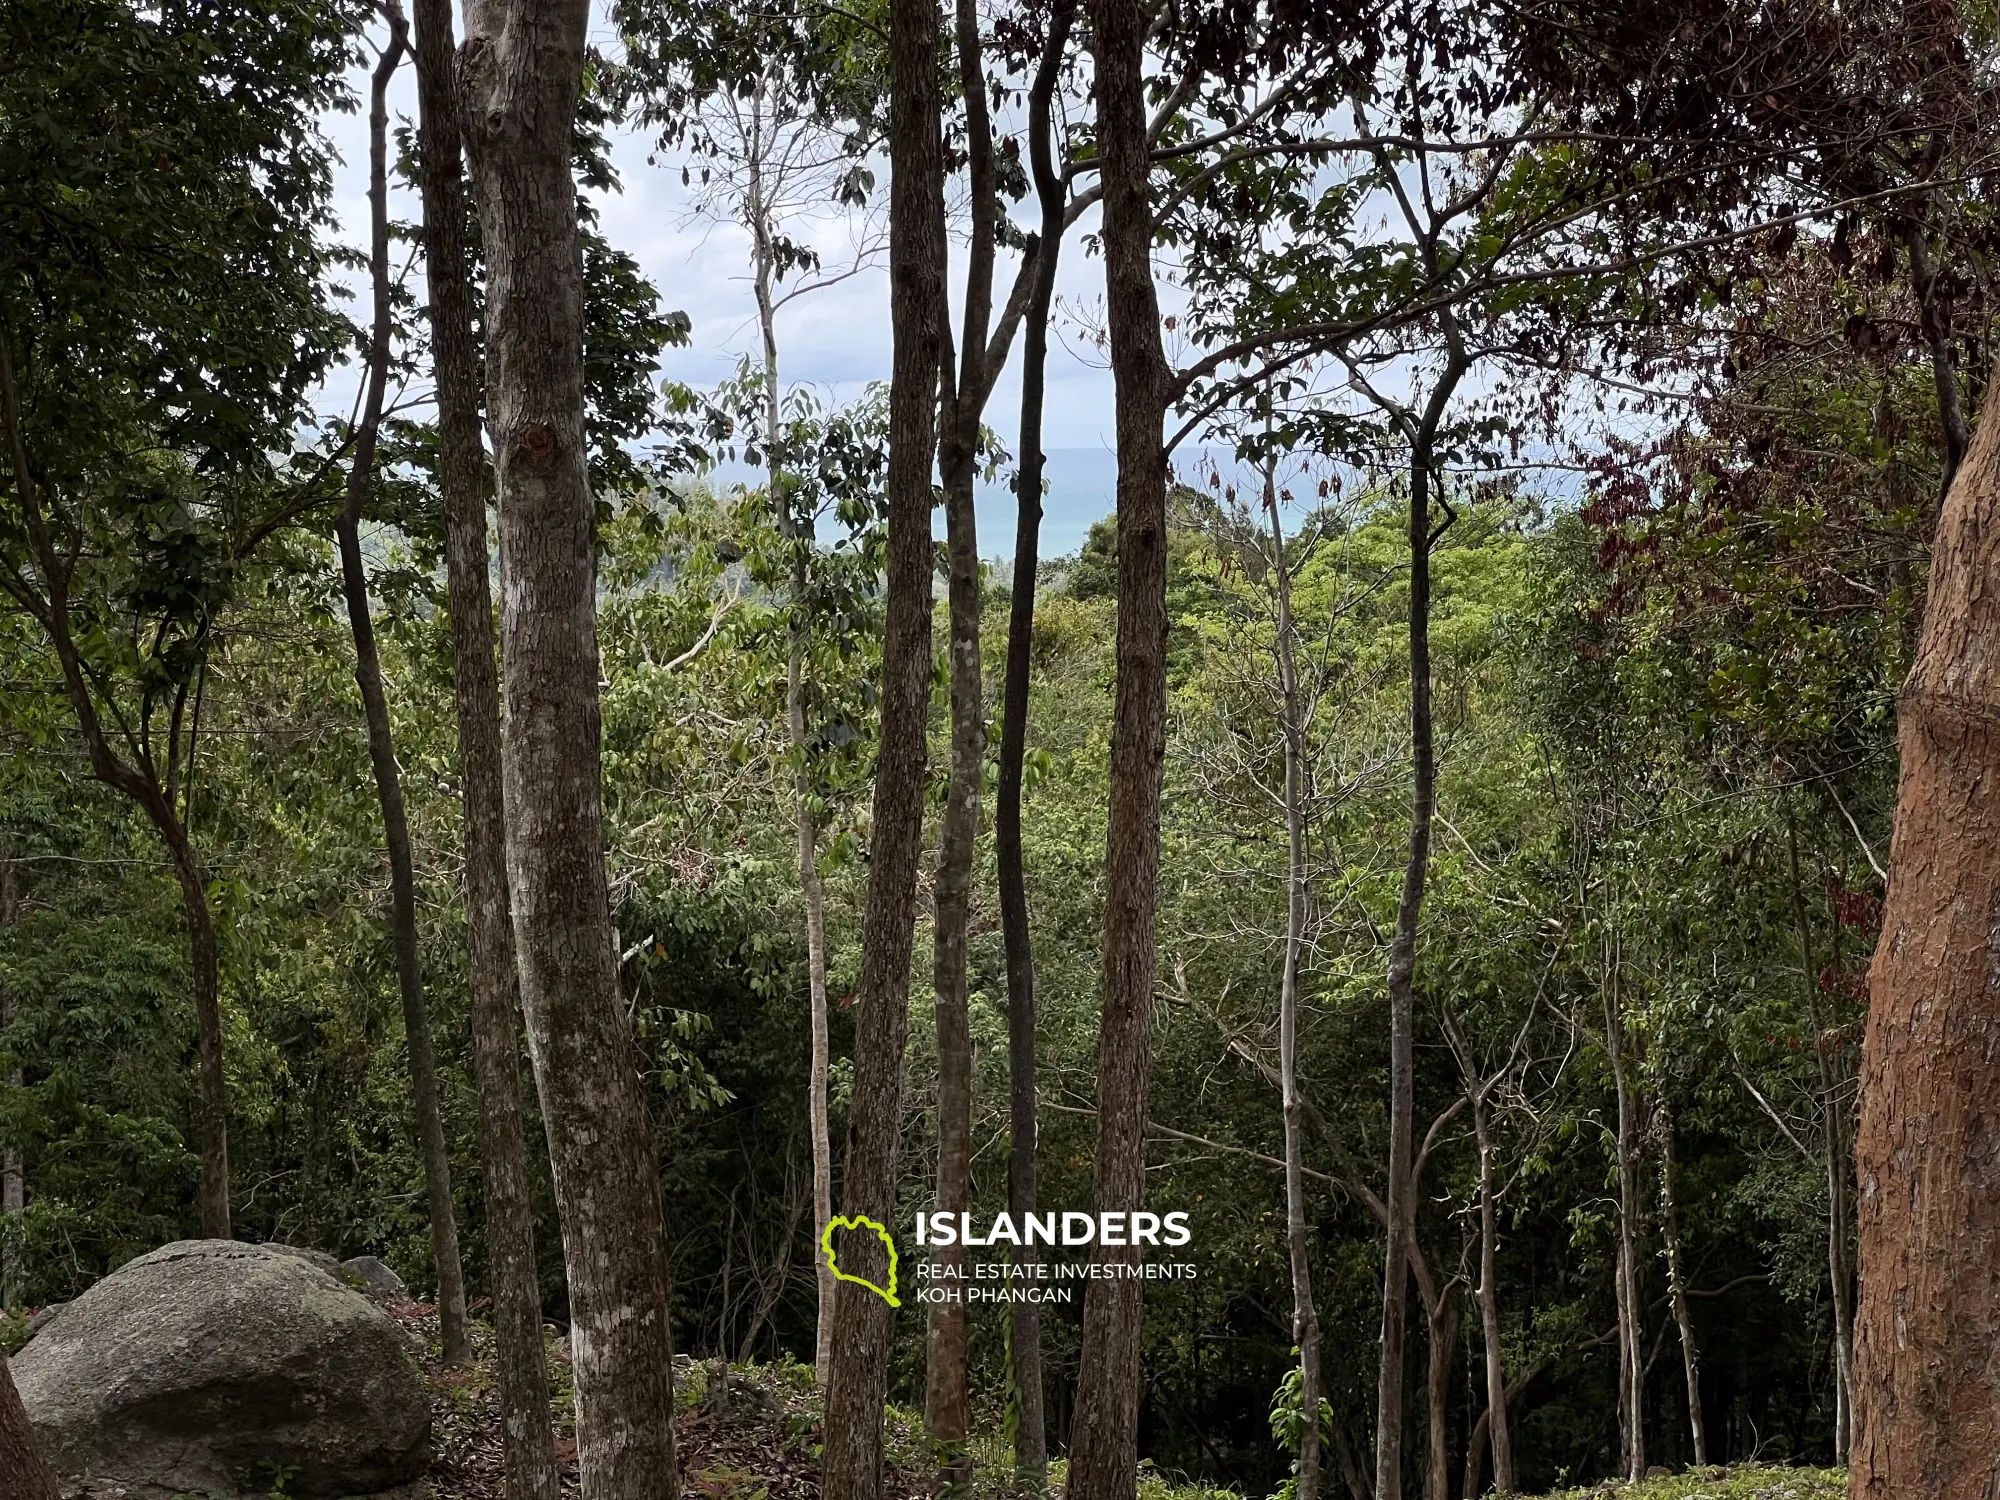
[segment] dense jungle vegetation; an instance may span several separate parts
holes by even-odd
[[[572,1286],[592,1119],[659,1187],[619,1180],[621,1235],[664,1248],[672,1348],[704,1360],[817,1363],[829,1397],[827,1495],[868,1495],[867,1379],[930,1420],[946,1485],[1008,1456],[1026,1488],[1058,1456],[1080,1500],[1117,1496],[1079,1434],[1120,1428],[1155,1469],[1254,1495],[1529,1492],[1704,1463],[1846,1464],[1860,1391],[1862,1048],[1897,815],[1899,696],[1918,658],[1940,515],[2000,471],[1977,432],[1993,351],[1995,17],[1990,6],[1711,2],[1642,22],[1596,5],[876,4],[763,8],[641,0],[561,11],[576,66],[506,50],[499,0],[468,18],[455,84],[449,4],[384,5],[16,0],[0,38],[0,325],[7,450],[0,499],[0,1290],[14,1314],[64,1300],[168,1240],[231,1236],[383,1257],[445,1315],[589,1323],[622,1292]],[[970,1305],[958,1327],[908,1296],[893,1320],[821,1275],[828,1212],[887,1212],[913,1277],[918,1214],[1014,1212],[1026,1207],[1187,1213],[1195,1277],[1145,1283],[1132,1362],[1112,1304]],[[588,196],[533,229],[529,177],[609,191],[621,132],[700,177],[705,213],[742,230],[760,312],[735,379],[698,390],[659,373],[700,306],[604,237]],[[1051,336],[1104,350],[1119,383],[1120,507],[1070,556],[970,530],[975,478],[1041,496],[1041,369]],[[899,364],[855,403],[780,374],[783,298],[826,266],[806,221],[826,212],[887,234]],[[394,180],[426,221],[335,230],[328,119],[374,107],[374,191]],[[556,101],[517,136],[444,122],[491,69]],[[498,1100],[526,1127],[517,1213],[493,1167]],[[1014,341],[1027,368],[1020,433],[984,410]],[[1108,294],[1050,301],[1063,236]],[[422,115],[383,104],[399,65],[419,72]],[[589,1500],[637,1489],[584,1454]],[[550,442],[575,459],[567,491],[537,469]],[[562,425],[535,380],[571,368]]]

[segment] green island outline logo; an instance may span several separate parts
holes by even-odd
[[[901,1304],[896,1294],[897,1281],[898,1253],[894,1240],[882,1224],[865,1215],[846,1216],[840,1215],[829,1219],[820,1236],[820,1246],[828,1268],[838,1281],[856,1284],[878,1294],[891,1308],[899,1308]],[[888,1288],[884,1289],[863,1277],[849,1274],[839,1269],[832,1239],[837,1228],[864,1229],[873,1231],[887,1249],[889,1258]]]

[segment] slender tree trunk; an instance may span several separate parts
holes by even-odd
[[[1448,1406],[1461,1322],[1460,1307],[1448,1288],[1442,1288],[1435,1301],[1426,1303],[1428,1361],[1427,1374],[1427,1424],[1428,1456],[1425,1490],[1426,1500],[1450,1500],[1450,1467]]]
[[[1093,1203],[1097,1213],[1129,1213],[1142,1207],[1150,1070],[1166,685],[1166,470],[1162,431],[1169,386],[1153,267],[1144,53],[1150,9],[1139,0],[1091,0],[1091,22],[1110,356],[1116,395],[1118,605],[1115,650],[1117,676],[1110,758],[1102,1008],[1097,1077],[1098,1117]],[[1143,1283],[1133,1275],[1142,1257],[1138,1248],[1098,1247],[1097,1260],[1112,1274],[1087,1284],[1068,1491],[1071,1500],[1129,1500],[1135,1493]]]
[[[1834,1325],[1835,1410],[1834,1447],[1837,1462],[1847,1461],[1852,1433],[1852,1317],[1848,1298],[1850,1278],[1847,1262],[1847,1165],[1851,1158],[1838,1091],[1824,1039],[1825,1019],[1821,1012],[1819,983],[1800,875],[1795,827],[1787,820],[1787,842],[1791,896],[1808,1014],[1812,1022],[1824,1120],[1821,1164],[1828,1188],[1827,1245],[1830,1296]]]
[[[1665,1246],[1671,1309],[1678,1329],[1686,1382],[1693,1461],[1698,1468],[1709,1464],[1701,1400],[1698,1351],[1686,1294],[1676,1200],[1674,1126],[1666,1101],[1661,1101],[1657,1113],[1660,1147],[1660,1226]]]
[[[775,322],[776,257],[760,152],[752,152],[746,214],[752,230],[755,290],[764,363],[765,442],[769,496],[782,536],[792,553],[790,606],[787,627],[786,718],[794,771],[796,845],[807,938],[811,1045],[809,1100],[814,1244],[832,1216],[830,1131],[828,1109],[830,1055],[824,891],[818,870],[818,830],[811,803],[812,789],[804,699],[810,581],[808,553],[813,543],[809,530],[802,530],[783,473],[780,367]],[[817,1383],[825,1386],[831,1354],[833,1305],[837,1284],[831,1265],[815,1251],[817,1310],[814,1370]]]
[[[1264,500],[1270,529],[1277,608],[1275,650],[1282,699],[1288,868],[1287,924],[1280,998],[1280,1068],[1285,1166],[1287,1232],[1293,1300],[1293,1335],[1300,1366],[1304,1421],[1301,1429],[1297,1500],[1317,1500],[1320,1487],[1320,1329],[1313,1295],[1303,1161],[1303,1104],[1298,1081],[1299,973],[1304,944],[1308,882],[1305,770],[1305,727],[1295,661],[1290,571],[1273,467],[1266,467]]]
[[[622,1004],[604,858],[593,498],[588,479],[584,429],[582,292],[571,149],[588,20],[588,0],[473,0],[462,59],[463,120],[479,198],[488,276],[486,309],[489,422],[496,461],[503,558],[504,763],[508,869],[521,990],[562,1224],[570,1297],[582,1491],[587,1500],[670,1500],[677,1496],[666,1243],[658,1167],[635,1043]]]
[[[1045,457],[1042,446],[1049,322],[1068,193],[1054,161],[1053,103],[1075,11],[1075,0],[1057,0],[1050,18],[1050,30],[1027,101],[1030,165],[1041,215],[1035,267],[1025,317],[1017,503],[1017,528],[1007,644],[995,817],[997,869],[1007,976],[1010,1083],[1009,1207],[1018,1226],[1038,1207],[1035,969],[1022,840],[1022,804]],[[1019,1405],[1014,1457],[1017,1483],[1034,1495],[1046,1488],[1047,1454],[1039,1305],[1024,1301],[1010,1304],[1010,1347]],[[1038,1258],[1037,1247],[1024,1244],[1013,1252],[1018,1266],[1028,1272]]]
[[[1947,499],[1935,542],[1922,643],[1900,701],[1901,776],[1884,921],[1872,968],[1857,1144],[1861,1292],[1855,1342],[1854,1427],[1850,1492],[1858,1500],[1984,1500],[2000,1481],[2000,1284],[1995,1281],[1993,1245],[2000,1234],[2000,1199],[1992,1190],[2000,1128],[2000,1050],[1994,1046],[1992,915],[2000,898],[2000,685],[2000,598],[1991,587],[2000,528],[2000,421],[1985,420]]]
[[[9,1143],[0,1154],[0,1312],[20,1305],[20,1237],[25,1207],[25,1174],[23,1154],[18,1144]],[[11,856],[0,856],[0,930],[12,926],[18,919],[20,901],[19,862]],[[17,1003],[13,990],[0,983],[0,1043],[15,1019]],[[17,1095],[25,1086],[25,1072],[18,1063],[10,1069],[6,1086]]]
[[[1020,379],[1020,467],[1015,477],[1014,580],[1006,636],[1006,689],[1000,705],[1000,781],[994,797],[994,841],[1000,876],[1000,926],[1006,950],[1008,1049],[1008,1122],[1013,1143],[1008,1158],[1008,1205],[1018,1225],[1036,1210],[1036,1063],[1034,1059],[1034,939],[1028,923],[1028,874],[1020,840],[1022,769],[1028,753],[1028,705],[1034,656],[1034,599],[1042,545],[1042,410],[1048,387],[1048,315],[1054,301],[1068,196],[1054,153],[1054,102],[1077,0],[1056,0],[1040,62],[1028,91],[1028,159],[1042,221],[1028,303]],[[1048,1488],[1048,1431],[1042,1395],[1042,1309],[1033,1302],[1015,1302],[1008,1307],[1010,1343],[1020,1410],[1014,1431],[1014,1477],[1032,1495]],[[1013,1257],[1025,1273],[1036,1264],[1037,1246],[1023,1244]]]
[[[1627,1081],[1622,996],[1617,974],[1618,959],[1614,952],[1609,962],[1605,1001],[1606,1043],[1611,1062],[1617,1107],[1617,1123],[1614,1149],[1619,1183],[1618,1239],[1616,1273],[1619,1322],[1620,1387],[1619,1403],[1624,1464],[1628,1481],[1642,1480],[1647,1466],[1644,1433],[1644,1306],[1639,1293],[1638,1193],[1638,1123],[1636,1102]]]
[[[4,1349],[0,1349],[0,1491],[11,1500],[61,1500],[56,1477],[42,1454],[33,1428],[17,1391]]]
[[[1471,1500],[1480,1493],[1483,1477],[1483,1460],[1487,1451],[1492,1421],[1496,1408],[1490,1403],[1474,1423],[1467,1442],[1465,1468],[1461,1492],[1466,1500]],[[1512,1401],[1518,1399],[1530,1383],[1548,1367],[1549,1359],[1545,1356],[1508,1383],[1498,1410],[1510,1410]],[[1510,1492],[1502,1489],[1496,1481],[1495,1491],[1505,1494]]]
[[[1387,980],[1390,1016],[1390,1095],[1385,1247],[1377,1398],[1376,1493],[1385,1500],[1401,1492],[1407,1296],[1414,1209],[1414,979],[1417,941],[1428,869],[1435,804],[1435,763],[1429,633],[1432,482],[1436,432],[1467,363],[1454,335],[1454,350],[1419,419],[1404,415],[1411,450],[1407,537],[1410,554],[1408,646],[1411,701],[1412,798],[1406,865],[1395,921]]]
[[[1495,1490],[1504,1496],[1515,1492],[1515,1476],[1508,1417],[1504,1360],[1497,1283],[1497,1210],[1494,1177],[1494,1152],[1484,1085],[1473,1090],[1472,1106],[1479,1174],[1480,1280],[1474,1296],[1480,1313],[1488,1412],[1488,1438],[1492,1455]],[[1473,1500],[1473,1490],[1468,1486],[1465,1500]]]
[[[416,922],[413,858],[371,610],[359,531],[365,504],[372,490],[374,461],[382,413],[392,330],[387,194],[387,88],[406,48],[407,30],[399,10],[390,10],[390,38],[374,70],[371,89],[369,195],[371,222],[372,335],[362,410],[337,531],[345,603],[356,654],[355,676],[364,705],[371,765],[382,815],[391,875],[391,926],[434,1253],[443,1356],[447,1363],[460,1363],[469,1357],[464,1286]]]
[[[939,462],[946,510],[951,759],[934,886],[934,983],[938,1061],[938,1149],[936,1208],[957,1215],[968,1207],[971,1161],[972,1049],[968,1003],[967,952],[985,744],[980,622],[982,602],[974,493],[977,449],[987,379],[985,343],[990,322],[995,240],[995,182],[976,0],[956,0],[954,36],[966,122],[972,230],[958,359],[945,350]],[[969,1479],[966,1304],[952,1299],[928,1304],[926,1323],[926,1428],[941,1457],[943,1486]],[[957,1242],[932,1250],[941,1279],[954,1275],[964,1260]]]
[[[494,647],[481,422],[479,354],[474,329],[451,0],[414,0],[425,270],[438,408],[439,464],[465,838],[471,1033],[479,1104],[486,1244],[497,1353],[506,1500],[559,1500],[550,1406],[527,1141],[521,1105],[519,1000],[507,882],[499,687]]]
[[[890,271],[893,338],[882,708],[856,1026],[855,1079],[843,1171],[843,1212],[888,1224],[895,1211],[915,894],[922,846],[931,653],[932,483],[946,255],[940,89],[937,66],[939,15],[935,0],[891,0]],[[893,1310],[873,1293],[845,1283],[835,1302],[833,1356],[828,1383],[822,1472],[825,1500],[873,1500],[881,1491],[882,1425]],[[850,1235],[845,1253],[867,1279],[886,1286],[887,1259],[868,1234]]]

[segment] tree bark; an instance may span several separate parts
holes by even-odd
[[[667,1255],[659,1173],[636,1047],[623,1010],[604,858],[593,497],[588,480],[584,428],[581,264],[571,151],[588,19],[588,0],[473,0],[461,64],[465,134],[479,200],[488,278],[486,308],[489,423],[496,463],[503,565],[504,768],[508,870],[520,983],[562,1225],[570,1297],[580,1479],[585,1500],[671,1500],[677,1496]]]
[[[967,948],[985,745],[980,626],[982,599],[974,494],[980,423],[988,381],[986,340],[990,322],[998,204],[976,0],[955,0],[954,37],[966,130],[971,229],[959,353],[955,361],[944,345],[939,462],[946,511],[950,766],[934,885],[934,984],[938,1065],[936,1209],[958,1215],[968,1207],[971,1161],[972,1054],[967,987]],[[940,1484],[948,1487],[969,1479],[966,1304],[952,1300],[927,1304],[925,1425],[941,1461]],[[965,1257],[957,1241],[932,1249],[940,1279],[954,1276]]]
[[[1448,1285],[1432,1300],[1426,1300],[1427,1348],[1427,1439],[1428,1453],[1425,1490],[1426,1500],[1450,1500],[1450,1456],[1448,1440],[1448,1406],[1461,1322],[1460,1308]]]
[[[1935,542],[1922,644],[1900,700],[1901,775],[1886,910],[1871,973],[1858,1138],[1861,1293],[1855,1345],[1854,1432],[1850,1492],[1858,1500],[1972,1500],[1992,1494],[2000,1476],[2000,1292],[1993,1248],[2000,1231],[2000,1203],[1991,1186],[2000,1165],[2000,1022],[1993,1006],[1994,912],[2000,901],[2000,672],[2000,598],[1990,586],[2000,530],[2000,421],[1984,421],[1945,505]]]
[[[0,1349],[0,1491],[11,1500],[59,1500],[60,1494],[56,1477],[41,1453],[35,1433],[17,1391],[4,1349]]]
[[[25,1166],[20,1146],[10,1143],[0,1154],[0,1312],[19,1306],[20,1278],[20,1235],[25,1206]],[[19,862],[11,856],[0,856],[0,930],[13,925],[18,919],[20,899]],[[17,1003],[13,990],[0,983],[0,1042],[14,1021]],[[9,1070],[7,1087],[16,1094],[25,1087],[25,1073],[18,1062]]]
[[[1144,51],[1150,9],[1138,0],[1091,0],[1091,22],[1110,359],[1114,378],[1118,459],[1116,681],[1109,778],[1102,1010],[1097,1075],[1098,1117],[1093,1202],[1098,1214],[1135,1212],[1144,1202],[1144,1151],[1150,1078],[1166,677],[1166,464],[1162,431],[1169,386],[1153,267]],[[1086,1287],[1068,1494],[1075,1500],[1128,1500],[1135,1494],[1142,1306],[1138,1248],[1098,1247],[1097,1260],[1111,1275]]]
[[[937,66],[939,14],[935,0],[893,0],[890,13],[891,115],[890,273],[893,340],[882,705],[856,1027],[855,1079],[844,1163],[842,1212],[888,1223],[895,1210],[915,893],[922,846],[931,654],[932,483],[946,256],[940,83]],[[833,1357],[828,1384],[822,1469],[825,1500],[873,1500],[881,1489],[882,1423],[893,1310],[875,1294],[846,1283],[835,1300]],[[847,1253],[860,1274],[883,1286],[888,1265],[870,1235],[850,1236]]]
[[[1506,1496],[1515,1492],[1515,1475],[1507,1408],[1507,1392],[1497,1286],[1497,1211],[1494,1178],[1494,1153],[1485,1087],[1477,1087],[1471,1102],[1478,1158],[1479,1190],[1480,1280],[1474,1296],[1480,1313],[1487,1400],[1488,1439],[1492,1455],[1495,1490]],[[1472,1500],[1473,1492],[1469,1487],[1465,1500]]]
[[[1320,1330],[1312,1288],[1303,1160],[1303,1105],[1298,1080],[1299,974],[1304,943],[1308,884],[1305,773],[1305,726],[1296,668],[1290,570],[1273,466],[1266,467],[1264,500],[1270,530],[1277,611],[1274,650],[1280,680],[1284,757],[1284,805],[1287,835],[1287,922],[1280,996],[1280,1072],[1285,1168],[1287,1233],[1293,1300],[1293,1335],[1300,1366],[1304,1418],[1300,1437],[1297,1500],[1317,1500],[1320,1487]]]
[[[1429,632],[1431,527],[1430,516],[1436,436],[1445,411],[1467,364],[1454,325],[1449,334],[1453,351],[1419,418],[1400,408],[1410,451],[1407,538],[1410,555],[1408,643],[1412,779],[1411,813],[1404,878],[1395,921],[1387,980],[1390,1016],[1390,1095],[1385,1247],[1377,1399],[1376,1494],[1385,1498],[1400,1494],[1402,1470],[1404,1367],[1408,1287],[1414,1207],[1414,981],[1416,948],[1428,870],[1435,805],[1435,762]]]
[[[1686,1383],[1693,1461],[1696,1467],[1708,1466],[1706,1437],[1701,1402],[1698,1349],[1686,1295],[1676,1201],[1674,1127],[1669,1107],[1662,1100],[1656,1113],[1660,1144],[1660,1195],[1661,1231],[1665,1246],[1671,1309],[1677,1325]]]
[[[527,1138],[520,1104],[519,999],[507,881],[499,687],[494,648],[481,421],[479,353],[474,327],[451,0],[415,0],[413,17],[419,103],[419,143],[426,281],[438,410],[439,462],[465,842],[471,1030],[479,1106],[487,1252],[497,1354],[506,1500],[559,1500],[543,1328]]]
[[[811,804],[812,791],[804,697],[810,580],[808,554],[813,542],[809,529],[802,531],[784,480],[779,352],[776,334],[776,258],[773,227],[764,185],[762,155],[753,147],[748,163],[749,185],[744,209],[752,234],[753,276],[763,354],[765,439],[769,496],[783,540],[791,551],[791,593],[787,626],[786,721],[794,767],[795,832],[807,940],[811,1047],[808,1109],[812,1167],[814,1245],[832,1215],[830,1130],[828,1108],[830,1056],[824,891],[817,867],[818,830]],[[814,1371],[817,1384],[825,1387],[831,1356],[836,1279],[826,1259],[815,1251],[817,1306]]]
[[[370,760],[382,815],[391,876],[391,926],[436,1272],[443,1359],[453,1365],[469,1358],[464,1285],[416,922],[413,857],[372,616],[359,530],[373,479],[392,333],[387,196],[387,90],[407,45],[407,26],[398,7],[384,6],[391,33],[372,74],[369,126],[370,269],[372,289],[372,331],[361,415],[336,530],[345,604],[356,653],[355,676],[364,705]]]
[[[1617,1121],[1614,1147],[1619,1184],[1619,1202],[1616,1282],[1619,1322],[1620,1387],[1619,1403],[1623,1460],[1628,1481],[1642,1480],[1647,1466],[1644,1433],[1644,1308],[1638,1284],[1639,1251],[1638,1134],[1637,1106],[1626,1077],[1622,994],[1617,975],[1618,958],[1614,952],[1609,964],[1605,1001],[1606,1040],[1616,1094]]]
[[[1824,1040],[1828,1025],[1821,1011],[1819,982],[1800,876],[1795,827],[1787,820],[1787,836],[1790,888],[1807,1010],[1813,1030],[1822,1104],[1821,1162],[1828,1190],[1827,1246],[1830,1300],[1833,1311],[1835,1392],[1834,1450],[1837,1463],[1848,1460],[1852,1431],[1852,1320],[1847,1252],[1848,1168],[1851,1158],[1838,1088]]]
[[[184,824],[149,755],[137,754],[130,762],[116,753],[107,737],[70,628],[68,594],[70,567],[58,551],[29,461],[20,417],[18,388],[7,339],[0,334],[0,418],[4,418],[10,458],[30,544],[47,593],[31,606],[57,653],[66,692],[86,746],[93,778],[121,792],[143,810],[166,848],[173,865],[188,928],[192,995],[197,1027],[200,1155],[199,1216],[203,1238],[226,1239],[231,1237],[226,1087],[223,1073],[217,941],[203,873]]]
[[[1009,1205],[1017,1226],[1036,1210],[1038,1198],[1035,969],[1022,840],[1022,804],[1045,457],[1042,448],[1049,319],[1067,207],[1067,189],[1056,166],[1052,139],[1054,98],[1075,13],[1075,0],[1055,0],[1047,40],[1028,97],[1029,162],[1041,215],[1034,273],[1026,309],[1017,485],[1017,528],[1006,657],[995,815],[996,860],[1008,989],[1010,1112]],[[1019,1406],[1014,1456],[1017,1483],[1034,1495],[1046,1489],[1047,1448],[1038,1304],[1022,1301],[1010,1305],[1010,1347]],[[1024,1271],[1036,1264],[1038,1247],[1023,1244],[1013,1254]]]

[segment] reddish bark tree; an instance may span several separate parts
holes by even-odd
[[[1938,525],[1921,645],[1900,699],[1901,776],[1886,911],[1872,969],[1858,1139],[1861,1293],[1856,1326],[1851,1494],[1857,1500],[1984,1500],[2000,1483],[2000,1203],[1992,1188],[2000,1160],[2000,1017],[1995,1007],[1996,909],[2000,909],[2000,596],[1992,587],[2000,545],[2000,423],[1987,420],[1957,474]]]

